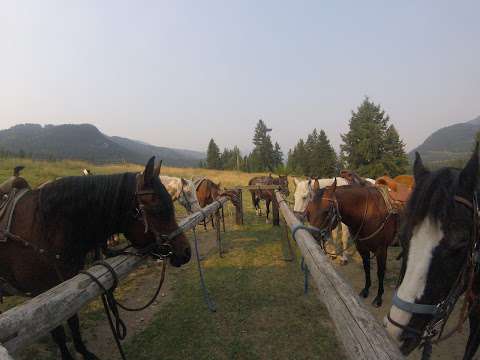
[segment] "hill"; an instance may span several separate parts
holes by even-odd
[[[30,156],[37,159],[73,159],[84,160],[96,163],[117,162],[128,162],[140,164],[144,164],[149,157],[153,155],[164,160],[165,165],[185,167],[197,166],[200,160],[205,157],[203,153],[187,150],[174,149],[156,146],[133,140],[114,136],[110,137],[99,131],[95,126],[88,124],[72,125],[74,124],[56,125],[20,124],[0,132],[0,149],[14,154]]]
[[[433,133],[419,146],[410,152],[410,157],[413,158],[415,151],[419,152],[424,160],[431,163],[460,161],[467,158],[471,153],[474,141],[475,135],[480,129],[480,116],[472,120],[464,123],[460,123],[439,129]]]

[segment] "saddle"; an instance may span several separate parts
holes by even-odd
[[[205,179],[206,181],[206,177],[194,177],[192,180],[196,191],[197,191],[199,187],[202,183]]]
[[[19,200],[26,194],[30,191],[30,188],[22,188],[20,189],[13,187],[8,194],[3,194],[0,203],[0,242],[6,242],[9,234],[15,208]]]

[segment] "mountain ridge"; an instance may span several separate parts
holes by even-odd
[[[198,166],[200,161],[205,158],[205,154],[193,150],[175,149],[152,145],[144,142],[117,136],[109,136],[103,133],[95,126],[91,124],[73,124],[50,125],[28,124],[16,125],[0,131],[0,149],[14,154],[25,154],[40,159],[73,159],[90,161],[95,163],[118,162],[129,162],[143,164],[152,156],[162,159],[167,166],[191,167]]]

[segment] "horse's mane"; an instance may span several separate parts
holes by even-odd
[[[399,239],[404,246],[408,244],[413,233],[413,229],[427,217],[434,221],[446,223],[450,217],[450,213],[454,206],[454,198],[459,176],[460,170],[455,168],[447,167],[439,170],[424,174],[416,184],[407,205],[403,224],[400,230]]]
[[[97,244],[107,239],[112,233],[114,229],[118,231],[126,223],[135,199],[136,174],[132,173],[90,176],[66,177],[48,184],[39,190],[39,210],[42,222],[46,228],[46,236],[62,228],[64,237],[71,247],[70,251],[81,251],[91,246],[93,242]]]

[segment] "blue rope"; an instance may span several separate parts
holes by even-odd
[[[302,255],[301,265],[301,269],[304,275],[304,293],[305,295],[308,294],[309,286],[309,270],[307,265],[306,265],[304,257]]]
[[[194,236],[195,252],[196,256],[198,272],[199,272],[201,286],[204,299],[204,300],[207,305],[207,306],[211,312],[216,312],[217,310],[216,304],[210,296],[210,294],[206,286],[203,270],[201,266],[201,262],[198,247],[198,242],[195,227],[192,229]]]

